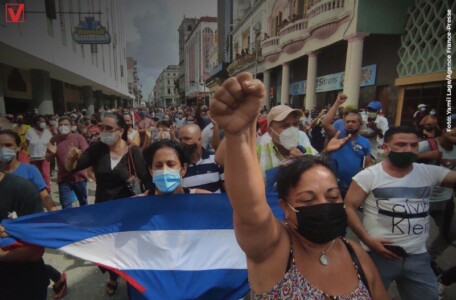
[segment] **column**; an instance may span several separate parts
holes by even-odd
[[[345,73],[344,83],[344,87],[343,91],[348,97],[346,104],[352,104],[358,106],[360,89],[361,81],[361,72],[363,53],[363,46],[364,38],[368,35],[364,33],[356,33],[346,38],[348,42],[347,51]]]
[[[4,82],[0,81],[0,116],[5,116],[6,112],[5,99],[3,91],[3,83]]]
[[[308,57],[308,65],[307,74],[306,89],[305,108],[309,110],[313,109],[313,108],[316,104],[316,83],[317,71],[318,53],[314,51],[312,52],[307,53]]]
[[[271,74],[271,70],[265,70],[263,76],[263,83],[265,87],[266,93],[265,105],[268,110],[270,109],[270,84]]]
[[[289,92],[290,78],[289,80],[290,74],[290,67],[289,63],[284,63],[282,66],[282,76],[281,95],[281,104],[288,104],[289,102]]]
[[[97,91],[96,90],[94,94],[95,98],[95,106],[96,112],[98,112],[100,108],[104,108],[103,97],[103,92],[100,90]]]
[[[35,69],[30,70],[31,80],[32,97],[35,108],[37,108],[39,114],[44,115],[50,115],[54,114],[53,103],[51,89],[51,85],[50,76],[49,72],[43,70]]]
[[[93,114],[95,111],[94,103],[93,90],[91,86],[83,86],[82,89],[83,102],[86,109],[87,109],[87,113],[89,116]]]

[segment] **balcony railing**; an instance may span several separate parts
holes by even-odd
[[[342,9],[344,8],[345,0],[324,0],[322,1],[317,3],[310,8],[308,12],[308,17],[309,19],[317,16],[322,13],[335,10]]]
[[[305,39],[309,36],[309,32],[307,30],[307,23],[308,23],[307,19],[301,19],[287,25],[283,28],[280,31],[280,44],[282,47],[293,42]]]
[[[280,38],[279,36],[275,36],[264,40],[262,43],[262,48],[263,56],[266,57],[273,54],[277,53],[281,51],[281,48],[279,44]]]
[[[238,56],[227,68],[227,70],[229,74],[233,74],[238,73],[238,71],[247,69],[249,67],[256,62],[259,62],[263,60],[262,55],[262,48],[261,50],[260,48],[258,53],[252,52],[254,53],[247,54],[243,56]]]
[[[348,0],[322,0],[314,5],[310,8],[307,15],[308,19],[308,27],[309,31],[312,31],[318,27],[334,22],[338,21],[348,16],[348,12],[346,8]]]

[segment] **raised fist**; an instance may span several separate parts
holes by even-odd
[[[250,125],[256,121],[258,115],[262,109],[265,97],[265,89],[261,81],[254,79],[251,74],[245,72],[236,77],[232,77],[228,79],[219,87],[210,103],[210,114],[212,119],[216,123],[229,134],[237,134],[244,130],[248,130]]]

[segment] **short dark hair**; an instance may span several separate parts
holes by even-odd
[[[345,114],[343,114],[344,118],[347,116],[352,114],[358,116],[361,126],[363,124],[363,120],[361,115],[357,109],[352,109],[350,110],[349,110],[343,113]]]
[[[160,120],[157,125],[157,127],[163,126],[165,127],[169,127],[167,128],[171,127],[172,123],[171,121],[164,120]]]
[[[334,173],[330,166],[323,160],[315,156],[309,155],[305,155],[301,157],[296,159],[295,159],[290,163],[280,167],[276,178],[277,186],[277,190],[279,198],[286,200],[288,196],[290,188],[292,188],[296,186],[300,178],[301,174],[315,166],[320,166],[324,167],[330,171],[335,177]]]
[[[182,166],[183,166],[186,161],[185,160],[185,153],[183,148],[181,144],[178,142],[174,140],[167,139],[163,139],[163,140],[158,141],[151,144],[150,146],[143,150],[143,156],[149,168],[152,166],[154,156],[157,151],[163,148],[170,148],[174,149],[177,153],[177,155]]]
[[[14,139],[17,146],[20,146],[21,144],[21,140],[19,134],[14,131],[10,129],[4,129],[0,130],[0,135],[4,134],[7,135],[8,135]]]
[[[384,143],[387,143],[391,141],[393,136],[393,135],[401,133],[410,134],[415,134],[418,138],[418,133],[415,129],[415,128],[408,126],[397,126],[395,127],[391,127],[385,132],[384,139]]]
[[[71,125],[71,119],[67,116],[62,116],[58,119],[58,123],[60,123],[62,121],[67,120]]]

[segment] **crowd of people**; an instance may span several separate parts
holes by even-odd
[[[227,193],[234,210],[234,227],[238,243],[246,255],[252,299],[387,299],[389,285],[395,280],[402,299],[439,299],[445,287],[456,281],[455,268],[442,271],[436,260],[455,239],[451,226],[454,210],[453,187],[456,182],[456,118],[452,119],[451,130],[441,130],[433,109],[419,104],[413,127],[391,127],[382,112],[382,102],[372,101],[364,108],[348,104],[345,94],[338,95],[332,106],[319,109],[295,109],[283,104],[268,109],[264,106],[265,90],[261,82],[244,73],[224,81],[207,107],[202,99],[192,106],[183,105],[151,109],[112,109],[88,115],[87,110],[73,111],[60,115],[19,114],[6,116],[0,126],[0,194],[7,195],[0,205],[0,219],[13,218],[12,210],[19,216],[58,209],[57,199],[62,209],[71,209],[76,201],[81,206],[88,205],[87,182],[96,181],[95,204],[133,196],[179,194]],[[46,299],[48,283],[52,280],[55,300],[64,297],[67,290],[66,274],[43,262],[43,248],[26,247],[19,249],[0,252],[0,299]],[[266,201],[266,193],[277,193],[285,218],[284,222],[274,216]],[[118,273],[99,267],[103,273],[107,272],[106,293],[113,296],[118,286]],[[430,215],[440,230],[438,236],[426,247],[430,224]],[[345,238],[348,226],[358,237],[363,245]],[[59,198],[52,199],[51,188],[54,171]],[[129,286],[129,297],[135,299],[134,290]]]

